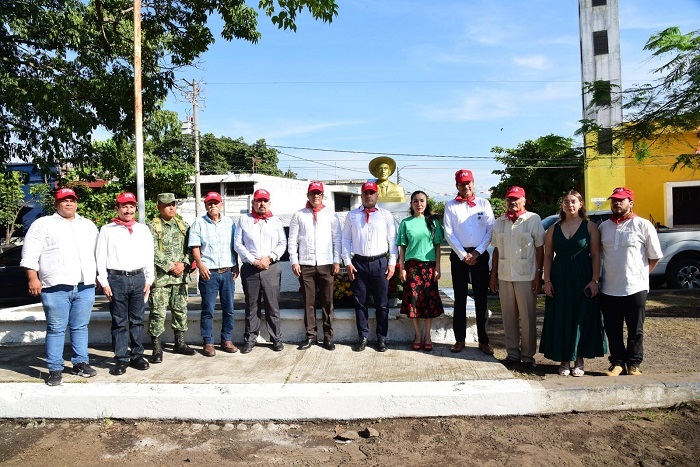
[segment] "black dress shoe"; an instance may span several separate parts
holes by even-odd
[[[123,375],[126,371],[127,368],[129,364],[127,361],[117,361],[116,365],[110,369],[110,374],[117,376],[119,375]]]
[[[367,343],[368,339],[366,337],[362,337],[352,349],[353,351],[358,352],[364,351],[367,345]]]
[[[141,371],[149,369],[150,365],[149,364],[144,357],[140,355],[136,357],[131,359],[129,363],[129,366],[136,369]]]
[[[377,344],[377,348],[378,352],[386,352],[388,349],[385,339],[379,339]]]
[[[284,347],[282,342],[279,340],[273,342],[273,346],[272,349],[277,352],[282,351]]]
[[[323,348],[327,350],[331,351],[335,350],[336,347],[332,339],[326,338],[325,338],[323,342]]]
[[[250,353],[255,345],[255,343],[246,342],[240,349],[241,354],[245,354]]]
[[[309,338],[304,341],[298,346],[298,350],[304,350],[310,348],[314,345],[316,344],[316,338]]]

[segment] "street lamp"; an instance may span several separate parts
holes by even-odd
[[[400,184],[400,171],[406,168],[411,167],[417,167],[417,165],[407,165],[400,168],[397,168],[396,172],[397,178],[397,184],[401,185]]]

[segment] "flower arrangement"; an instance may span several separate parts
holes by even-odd
[[[335,276],[334,281],[334,299],[339,300],[346,299],[352,297],[351,282],[345,270],[345,268],[341,268],[340,272]]]

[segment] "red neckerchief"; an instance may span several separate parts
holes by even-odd
[[[523,209],[523,210],[518,212],[512,213],[508,210],[505,212],[505,216],[509,219],[514,223],[515,223],[520,216],[527,212],[527,210]]]
[[[369,223],[370,215],[370,213],[375,212],[378,210],[376,207],[371,208],[367,208],[363,206],[362,209],[365,213],[366,219],[366,223]]]
[[[317,222],[317,213],[321,210],[325,208],[325,205],[321,204],[318,208],[313,208],[310,202],[308,200],[305,207],[311,210],[313,214],[314,222]]]
[[[127,222],[120,219],[120,218],[117,217],[112,219],[112,222],[125,227],[130,232],[128,233],[133,234],[133,226],[136,222],[136,221],[132,219],[132,220]]]
[[[465,198],[458,194],[455,198],[456,201],[461,202],[467,202],[470,207],[472,207],[476,206],[476,204],[475,200],[476,196],[475,195]]]
[[[617,216],[613,214],[610,219],[618,225],[619,225],[629,219],[636,217],[636,214],[631,211],[629,212],[623,216]]]
[[[256,224],[261,220],[265,220],[273,216],[273,215],[269,210],[266,214],[262,214],[262,215],[258,213],[254,210],[252,210],[251,214],[254,219],[254,224]]]

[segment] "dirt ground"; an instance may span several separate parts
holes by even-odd
[[[405,466],[437,464],[441,465],[524,466],[697,466],[700,458],[700,404],[694,403],[663,410],[494,418],[458,418],[402,419],[342,422],[305,422],[293,424],[268,423],[264,424],[210,424],[108,420],[84,422],[22,420],[0,422],[0,465],[37,466],[75,466],[108,464],[129,465],[236,465],[259,466]]]
[[[428,464],[502,466],[518,465],[615,466],[696,466],[700,464],[700,402],[696,401],[665,409],[656,410],[517,417],[464,417],[375,420],[344,422],[337,421],[285,423],[227,423],[161,422],[105,419],[97,421],[15,420],[0,421],[0,465],[36,466],[49,464],[78,466],[103,464],[297,466],[317,465],[370,466],[424,465]],[[645,360],[642,369],[646,374],[694,372],[700,349],[700,294],[686,291],[658,291],[650,294],[645,329]],[[497,357],[504,358],[502,325],[497,297],[492,296],[489,305],[493,312],[489,327],[491,338]],[[533,379],[560,378],[556,373],[558,363],[545,360],[537,354],[539,370],[534,373],[515,370],[517,377]],[[606,358],[586,362],[587,377],[600,377],[607,364]],[[537,321],[540,327],[544,312],[540,310]]]

